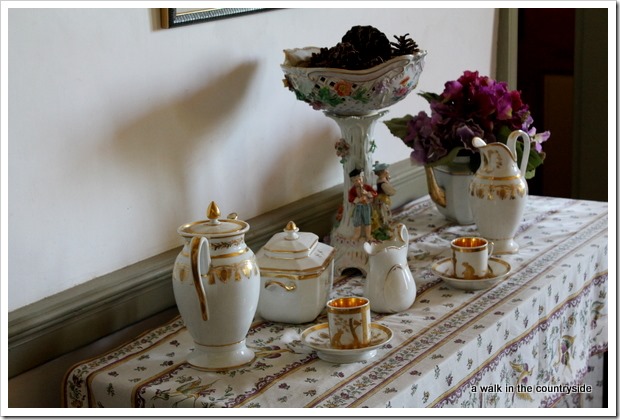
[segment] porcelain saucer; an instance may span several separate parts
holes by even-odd
[[[322,323],[308,328],[301,333],[301,341],[307,346],[317,351],[318,357],[325,361],[337,363],[351,363],[366,360],[375,356],[378,348],[390,341],[393,335],[392,330],[385,326],[371,322],[371,341],[368,347],[357,349],[335,349],[331,347],[327,323]]]
[[[489,267],[490,271],[487,277],[479,279],[462,279],[454,277],[454,272],[451,258],[445,258],[432,264],[431,269],[433,273],[443,279],[446,283],[455,288],[465,290],[478,290],[490,288],[498,283],[506,277],[511,272],[511,267],[509,263],[498,258],[489,257]]]

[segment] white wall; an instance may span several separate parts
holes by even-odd
[[[8,307],[10,311],[182,244],[175,230],[182,223],[202,219],[209,201],[216,200],[224,215],[235,210],[244,220],[343,182],[341,168],[332,144],[340,137],[335,123],[297,99],[283,87],[280,66],[285,48],[335,45],[352,25],[373,25],[390,36],[409,33],[428,54],[418,91],[441,91],[445,81],[457,78],[466,69],[491,75],[494,70],[495,9],[286,9],[164,30],[159,29],[157,8],[107,9],[8,9],[8,138],[8,206]],[[374,158],[390,163],[406,159],[410,151],[379,122],[374,133],[378,147]],[[393,108],[384,119],[428,109],[424,100],[413,94]]]

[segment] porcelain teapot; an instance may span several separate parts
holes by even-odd
[[[508,254],[518,252],[519,247],[514,238],[522,219],[527,198],[528,188],[525,178],[529,155],[531,141],[529,135],[523,131],[517,129],[509,135],[506,144],[498,142],[486,143],[481,138],[475,137],[472,141],[473,146],[477,148],[481,155],[481,164],[469,185],[469,202],[479,234],[486,239],[494,242],[494,254]],[[516,143],[519,138],[523,138],[523,154],[520,165],[517,161]]]
[[[392,240],[377,242],[365,242],[363,246],[364,250],[368,255],[368,273],[366,277],[364,288],[364,296],[370,300],[370,309],[375,312],[382,313],[393,313],[406,310],[414,303],[417,291],[413,276],[408,266],[407,259],[409,237],[408,232],[404,224],[397,224]]]
[[[176,259],[173,271],[173,291],[179,311],[187,328],[195,343],[195,348],[188,358],[188,363],[199,369],[208,370],[221,370],[240,366],[252,361],[255,356],[253,351],[246,346],[245,340],[257,308],[260,290],[260,273],[253,251],[245,244],[244,235],[249,229],[249,224],[236,218],[236,214],[232,214],[226,219],[220,219],[220,210],[212,201],[207,210],[208,220],[190,223],[180,226],[177,231],[185,240],[184,247]]]

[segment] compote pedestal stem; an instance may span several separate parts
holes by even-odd
[[[343,163],[344,188],[343,195],[343,209],[341,222],[331,231],[331,245],[336,249],[335,260],[335,272],[340,275],[345,269],[350,268],[358,269],[365,275],[367,271],[368,256],[363,249],[363,243],[371,238],[361,238],[357,240],[352,239],[354,232],[352,217],[353,206],[348,200],[348,192],[352,185],[349,174],[352,170],[357,169],[363,170],[365,182],[374,186],[375,177],[373,171],[373,153],[374,147],[373,134],[376,121],[388,112],[384,110],[364,115],[346,116],[338,115],[328,112],[324,112],[327,116],[334,120],[340,127],[342,137],[349,146],[349,152]]]

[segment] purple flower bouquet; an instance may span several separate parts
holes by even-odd
[[[530,150],[526,179],[534,176],[536,167],[543,163],[545,156],[541,144],[551,136],[548,131],[537,134],[528,106],[523,102],[519,91],[508,89],[506,82],[499,82],[485,76],[480,76],[478,72],[466,71],[458,80],[446,82],[443,93],[437,94],[424,92],[419,94],[429,102],[431,111],[430,117],[424,110],[414,116],[409,115],[384,121],[391,133],[402,140],[405,144],[413,149],[411,156],[412,161],[428,166],[449,164],[458,155],[472,156],[477,150],[472,144],[473,137],[480,137],[488,143],[495,142],[505,143],[508,136],[513,130],[522,130],[529,134],[533,144]],[[518,142],[517,147],[519,160],[524,146]]]

